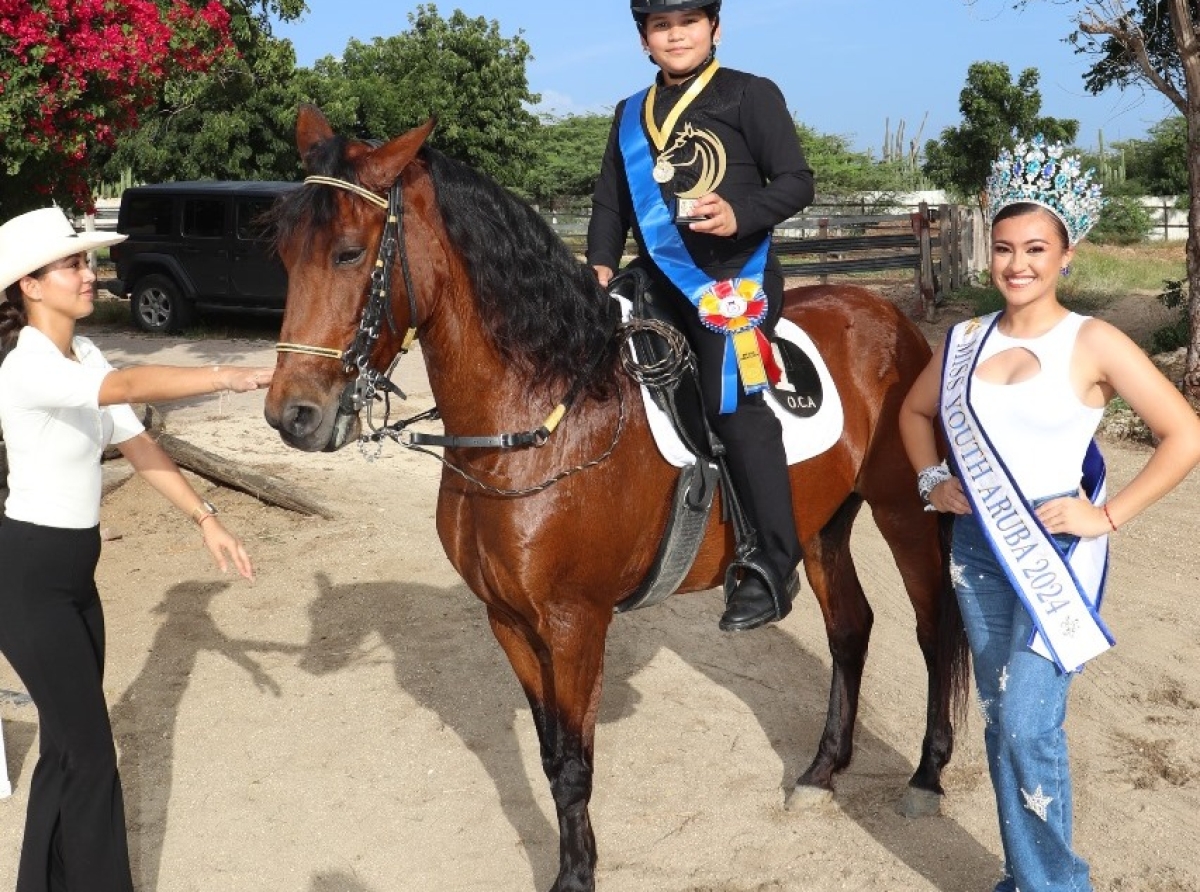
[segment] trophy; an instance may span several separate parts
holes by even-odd
[[[697,214],[695,207],[699,198],[714,191],[724,177],[726,165],[726,156],[724,147],[713,133],[695,128],[689,123],[672,146],[658,155],[651,172],[654,181],[664,186],[675,181],[679,166],[672,161],[681,154],[680,150],[686,145],[691,147],[691,158],[682,167],[698,171],[699,175],[692,187],[677,192],[669,202],[675,224],[683,226],[706,219],[705,215]]]

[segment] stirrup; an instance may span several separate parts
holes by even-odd
[[[798,570],[793,570],[786,580],[781,580],[774,570],[763,561],[762,552],[756,549],[745,556],[734,559],[727,568],[724,583],[724,597],[727,606],[739,580],[739,570],[743,573],[750,572],[760,577],[766,586],[774,604],[776,619],[782,619],[790,612],[793,599],[799,591],[800,583]]]

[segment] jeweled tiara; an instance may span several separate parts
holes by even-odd
[[[1064,156],[1064,146],[1059,142],[1048,144],[1043,135],[1039,134],[1031,140],[1018,142],[1011,151],[1006,147],[992,164],[992,173],[986,181],[986,200],[989,219],[993,219],[1003,208],[1016,203],[1032,203],[1043,207],[1055,214],[1065,225],[1070,246],[1081,240],[1098,220],[1105,201],[1102,197],[1100,184],[1093,182],[1094,169],[1082,170],[1079,156]]]

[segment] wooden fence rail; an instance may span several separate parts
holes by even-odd
[[[812,209],[779,225],[775,231],[774,252],[779,256],[785,275],[792,277],[814,277],[825,283],[832,277],[882,271],[911,270],[921,315],[931,319],[944,293],[961,288],[986,260],[982,247],[983,224],[978,211],[952,205],[929,206],[923,203],[910,213],[874,214],[863,213],[814,215]],[[544,213],[545,218],[577,253],[584,253],[588,218],[584,213]],[[626,245],[629,255],[637,252],[632,240]]]

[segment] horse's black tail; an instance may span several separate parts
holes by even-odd
[[[942,560],[941,575],[941,589],[936,659],[939,671],[938,676],[947,687],[947,697],[952,725],[961,726],[965,721],[970,700],[970,654],[964,624],[950,573],[952,533],[955,514],[941,513],[938,517],[939,546]]]

